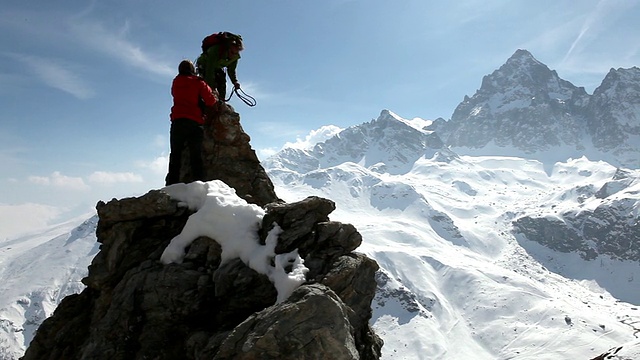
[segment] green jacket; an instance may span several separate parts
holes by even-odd
[[[196,62],[198,67],[204,70],[204,80],[211,88],[215,89],[215,70],[226,68],[229,78],[234,84],[238,82],[236,72],[237,64],[240,57],[239,53],[236,57],[229,57],[228,52],[221,50],[221,45],[213,45],[205,52],[200,55]]]

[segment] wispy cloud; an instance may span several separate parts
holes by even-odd
[[[620,16],[624,14],[630,8],[637,6],[637,1],[617,0],[600,0],[590,13],[586,16],[578,33],[566,53],[561,63],[568,61],[573,54],[580,48],[586,46],[588,41],[596,37]]]
[[[607,0],[602,0],[598,2],[596,7],[587,17],[583,23],[581,28],[579,32],[561,62],[565,62],[571,55],[574,51],[576,47],[580,44],[588,33],[594,26],[598,24],[600,19],[606,15],[606,8]]]
[[[146,72],[165,77],[170,77],[175,75],[175,69],[167,63],[162,61],[152,54],[143,50],[140,46],[127,39],[129,25],[125,22],[123,26],[119,29],[110,29],[94,19],[90,20],[75,19],[69,26],[75,38],[86,46],[96,51],[103,53],[128,65]]]
[[[27,178],[29,182],[37,185],[48,186],[56,188],[60,188],[70,190],[85,191],[91,188],[87,185],[86,185],[82,178],[78,177],[72,177],[64,175],[57,171],[55,171],[49,176],[41,177],[43,176],[31,176]]]
[[[112,172],[98,171],[91,174],[88,179],[92,183],[106,184],[127,183],[139,183],[144,181],[141,175],[135,174],[131,172]]]
[[[14,10],[0,13],[0,29],[28,38],[30,42],[41,45],[40,51],[46,51],[48,44],[62,44],[90,50],[146,73],[156,76],[169,77],[175,75],[176,70],[174,65],[162,58],[161,54],[155,54],[130,39],[130,25],[126,20],[119,26],[109,26],[95,14],[95,6],[90,5],[76,13],[59,11],[55,12],[21,11]],[[57,21],[50,21],[53,17]]]
[[[21,61],[29,67],[31,73],[36,76],[47,85],[51,87],[68,93],[80,99],[87,99],[95,96],[95,92],[89,84],[79,75],[81,66],[49,58],[40,58],[33,56],[14,54],[8,54],[12,57]]]

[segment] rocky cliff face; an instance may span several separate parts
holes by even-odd
[[[480,89],[470,98],[466,97],[462,103],[455,109],[451,119],[451,124],[455,129],[449,137],[447,143],[453,146],[482,147],[493,141],[500,146],[512,146],[533,152],[562,144],[578,144],[581,136],[582,109],[588,100],[588,96],[584,89],[576,87],[570,83],[559,78],[557,73],[538,61],[527,50],[518,50],[504,65],[490,75],[484,77]]]
[[[611,69],[601,84],[594,92],[587,109],[590,115],[587,126],[595,145],[601,148],[612,151],[616,156],[621,157],[623,162],[630,163],[638,163],[640,136],[640,68],[634,67],[629,69]]]
[[[205,128],[202,154],[203,158],[205,179],[216,179],[221,180],[236,190],[237,194],[248,202],[263,206],[278,199],[273,188],[271,181],[261,165],[260,162],[250,144],[250,138],[243,130],[240,123],[240,116],[231,106],[226,105],[221,107],[219,112]],[[193,181],[189,168],[184,164],[189,164],[188,151],[184,151],[180,181],[186,183]]]
[[[554,250],[566,253],[573,252],[577,253],[586,260],[596,259],[600,255],[605,255],[618,260],[640,261],[640,222],[637,216],[637,210],[639,203],[636,196],[640,177],[637,172],[627,171],[619,169],[611,180],[600,189],[586,188],[575,190],[581,193],[580,201],[584,203],[589,201],[599,203],[594,209],[583,209],[562,213],[552,217],[524,216],[513,222],[515,232],[522,234],[528,239],[539,243]]]
[[[471,97],[467,97],[459,104],[448,122],[435,122],[433,127],[446,144],[453,147],[481,148],[490,145],[519,149],[529,154],[565,146],[581,151],[592,143],[597,150],[614,155],[618,166],[639,168],[638,156],[640,152],[640,69],[636,68],[611,70],[592,96],[587,94],[584,89],[560,78],[557,73],[538,61],[527,50],[518,50],[499,69],[484,77],[480,89]]]
[[[328,216],[336,207],[331,200],[313,197],[289,204],[278,201],[270,181],[260,166],[239,123],[239,116],[229,108],[206,129],[209,143],[204,147],[207,176],[221,178],[236,189],[237,194],[249,202],[263,206],[265,213],[257,236],[263,244],[269,230],[276,224],[282,229],[274,253],[279,254],[297,250],[308,270],[305,283],[296,289],[286,300],[276,303],[277,292],[270,280],[238,259],[221,261],[222,248],[216,239],[201,236],[190,245],[181,264],[162,265],[158,260],[172,238],[181,232],[193,212],[161,190],[153,190],[141,197],[101,202],[97,206],[99,221],[96,233],[101,248],[89,268],[89,275],[82,281],[87,287],[79,294],[65,298],[52,316],[41,325],[23,359],[349,359],[379,359],[382,342],[369,326],[372,299],[375,295],[377,262],[353,251],[360,245],[361,236],[353,226],[331,221]]]

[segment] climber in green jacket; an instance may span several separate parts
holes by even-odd
[[[241,51],[243,50],[242,36],[226,32],[221,32],[205,37],[202,42],[202,53],[196,61],[197,65],[198,73],[212,89],[217,89],[219,100],[225,100],[226,96],[226,80],[225,67],[229,77],[235,89],[240,89],[240,84],[237,78],[236,70]]]

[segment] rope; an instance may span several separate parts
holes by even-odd
[[[247,94],[241,89],[237,89],[234,87],[228,99],[225,99],[225,103],[229,101],[233,95],[235,93],[237,97],[241,100],[247,105],[251,107],[256,106],[257,102],[254,97],[251,96]]]

